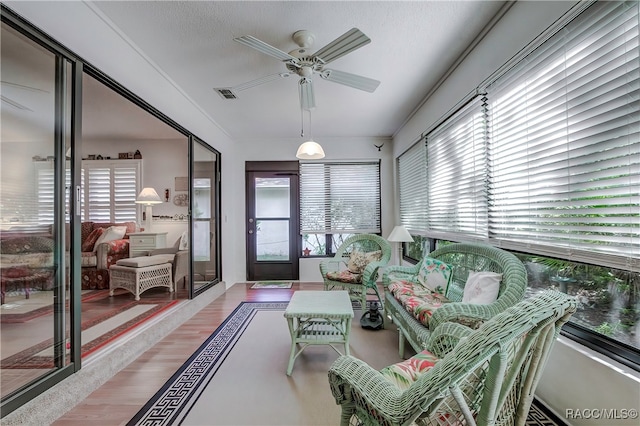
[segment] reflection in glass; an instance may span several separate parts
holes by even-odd
[[[0,156],[0,197],[0,277],[2,288],[0,351],[2,366],[1,395],[3,399],[13,392],[68,362],[67,357],[61,357],[57,366],[54,361],[54,347],[64,348],[64,336],[59,335],[55,342],[55,318],[62,322],[64,315],[54,315],[54,298],[56,265],[54,259],[55,247],[61,245],[62,236],[54,234],[53,202],[57,192],[62,193],[62,188],[56,188],[54,177],[54,164],[65,159],[55,158],[55,55],[35,44],[2,22],[0,41],[2,85]],[[43,185],[38,184],[40,175],[48,176]]]
[[[256,244],[257,248],[256,257],[258,261],[289,261],[289,220],[256,220]]]

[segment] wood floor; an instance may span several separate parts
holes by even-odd
[[[125,425],[187,359],[242,301],[288,301],[295,290],[322,290],[322,283],[294,283],[291,289],[268,289],[254,290],[250,289],[252,284],[239,283],[234,285],[210,304],[165,338],[130,364],[53,424],[58,425],[85,425],[89,424],[112,425]]]

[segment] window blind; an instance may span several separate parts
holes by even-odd
[[[407,230],[415,234],[420,233],[428,228],[428,221],[429,195],[427,183],[427,159],[426,140],[422,139],[397,158],[399,204],[400,218],[401,224],[405,226]]]
[[[369,233],[381,233],[381,208],[380,161],[374,162],[326,162],[300,163],[300,234]]]
[[[626,269],[639,267],[640,242],[640,68],[638,34],[638,2],[597,2],[488,87],[491,133],[489,144],[490,176],[490,237],[501,241],[503,245],[516,250],[525,246],[543,254]]]
[[[486,238],[488,226],[487,221],[488,214],[487,191],[487,132],[486,97],[479,95],[427,135],[428,224],[427,228],[431,236],[448,239],[457,239],[451,234],[461,234],[474,237]]]
[[[49,161],[34,162],[36,173],[36,177],[37,187],[36,191],[37,207],[37,223],[42,225],[49,224],[53,224],[54,220],[55,181],[54,178],[54,162]],[[69,198],[70,190],[69,192],[71,177],[68,162],[65,174],[66,185],[65,198],[65,205],[69,206],[70,201]],[[31,209],[27,208],[23,208],[25,214]],[[69,219],[67,214],[67,220]]]
[[[113,222],[136,221],[137,217],[138,206],[135,202],[139,187],[141,160],[120,160],[113,162],[102,160],[91,161],[87,160],[82,162],[82,178],[83,198],[82,203],[83,219],[98,222]]]

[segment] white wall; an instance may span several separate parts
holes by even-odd
[[[241,211],[243,201],[237,195],[245,190],[236,183],[244,175],[236,157],[236,149],[230,137],[186,95],[124,36],[120,34],[110,21],[89,3],[79,2],[37,2],[9,1],[5,4],[56,40],[193,133],[221,153],[223,174],[222,183],[222,253],[237,253],[238,229],[243,223],[234,212]],[[237,260],[232,256],[222,256],[222,279],[230,284],[244,278],[244,273],[238,275]]]
[[[390,139],[384,138],[325,138],[315,140],[321,144],[326,155],[325,160],[346,160],[350,159],[369,160],[381,159],[381,195],[382,235],[387,236],[395,226],[393,207],[393,159]],[[262,140],[239,140],[239,167],[243,172],[240,184],[239,193],[244,195],[244,165],[246,161],[297,161],[295,154],[298,147],[302,141],[299,137],[288,139]],[[301,258],[299,263],[300,269],[300,281],[313,282],[322,282],[318,264],[320,260],[316,258]],[[237,259],[238,274],[245,275],[246,252],[245,239],[241,238],[242,247],[237,247],[236,255]],[[242,204],[239,208],[239,212],[245,212],[244,196],[242,198]],[[380,152],[374,145],[384,144]],[[243,214],[242,233],[246,232]]]
[[[547,2],[518,1],[512,7],[458,67],[394,137],[393,144],[394,157],[398,156],[415,142],[424,131],[437,121],[489,76],[565,13],[575,3],[570,1]],[[548,364],[536,394],[563,419],[567,409],[623,408],[640,408],[640,374],[567,339],[558,340]],[[637,425],[638,419],[615,420],[591,419],[569,419],[568,423],[576,425]]]

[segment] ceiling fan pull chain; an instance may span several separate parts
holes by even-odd
[[[301,107],[301,137],[304,137],[304,123],[303,110]]]

